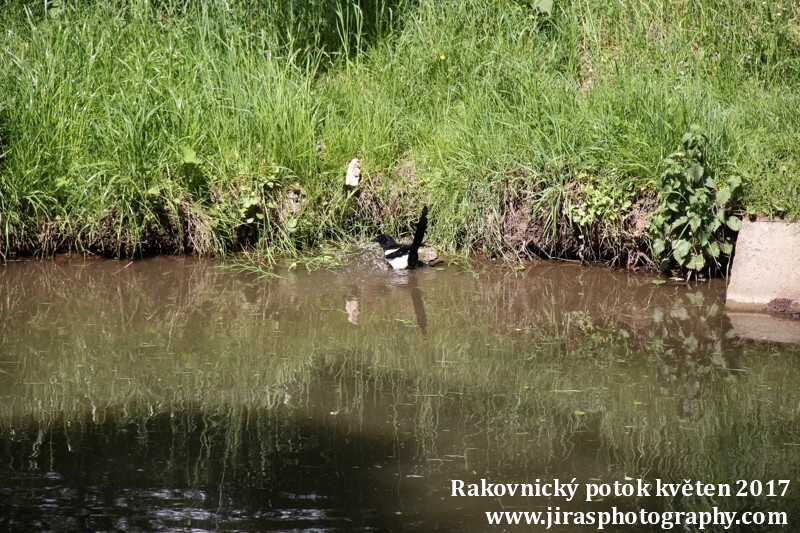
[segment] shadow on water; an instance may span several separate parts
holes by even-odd
[[[723,311],[723,284],[653,286],[647,278],[606,270],[545,263],[518,274],[482,265],[470,273],[455,267],[398,273],[387,271],[366,254],[338,272],[290,270],[269,281],[188,259],[160,258],[136,263],[63,260],[10,264],[0,270],[0,521],[1,529],[123,529],[168,530],[337,529],[486,530],[485,511],[526,510],[598,511],[608,509],[786,511],[795,524],[800,503],[793,487],[785,497],[708,498],[704,497],[607,498],[597,503],[556,498],[451,498],[451,480],[532,483],[539,478],[612,483],[629,477],[680,483],[684,480],[734,484],[738,479],[793,479],[800,466],[799,347],[738,341]]]

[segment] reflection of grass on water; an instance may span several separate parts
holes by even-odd
[[[439,272],[437,291],[427,287],[428,278],[418,278],[429,314],[428,333],[395,319],[410,316],[410,304],[397,315],[397,303],[407,296],[401,285],[387,295],[367,283],[359,293],[363,305],[360,324],[348,324],[337,274],[289,272],[286,278],[259,282],[223,270],[177,262],[164,270],[180,270],[179,275],[137,270],[139,263],[115,275],[100,264],[64,268],[57,276],[45,276],[48,265],[38,265],[2,286],[0,304],[0,433],[3,441],[23,443],[17,465],[58,431],[75,440],[98,429],[132,432],[146,447],[156,422],[169,416],[177,441],[196,440],[192,427],[202,427],[201,451],[196,451],[196,482],[212,474],[212,457],[246,473],[275,451],[301,451],[315,445],[300,436],[308,422],[365,438],[415,442],[415,459],[427,461],[421,473],[443,468],[435,461],[462,462],[466,471],[507,472],[545,472],[555,461],[580,478],[621,479],[624,475],[675,480],[782,479],[800,465],[797,348],[737,344],[729,337],[715,294],[653,288],[649,302],[627,296],[634,286],[582,277],[569,286],[542,277],[524,282]],[[741,505],[731,498],[721,505]],[[686,500],[680,505],[706,505]]]

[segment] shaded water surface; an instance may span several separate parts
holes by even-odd
[[[366,253],[337,271],[294,269],[275,279],[261,279],[191,259],[159,258],[135,263],[73,260],[0,265],[0,530],[488,530],[485,511],[600,511],[609,509],[667,511],[786,511],[790,532],[800,525],[797,475],[800,464],[800,351],[797,346],[739,341],[723,310],[724,283],[654,286],[648,277],[562,264],[541,264],[519,273],[485,265],[472,272],[458,266],[394,274]],[[785,496],[706,497],[613,497],[586,503],[582,488],[571,502],[561,497],[452,497],[452,481],[519,483],[574,479],[579,483],[610,483],[632,478],[735,484],[736,480],[792,480]],[[606,527],[612,531],[652,531],[658,526]],[[592,531],[593,527],[568,525],[551,530]]]

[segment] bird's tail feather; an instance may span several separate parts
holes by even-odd
[[[412,247],[417,250],[422,244],[425,232],[427,228],[428,221],[427,216],[428,209],[427,206],[423,206],[422,212],[420,218],[418,222],[412,243]]]
[[[418,250],[422,244],[425,232],[426,231],[428,222],[427,215],[428,210],[427,205],[423,206],[421,215],[417,225],[409,254],[408,262],[409,268],[415,268],[418,261]]]

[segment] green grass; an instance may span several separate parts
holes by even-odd
[[[622,262],[636,250],[647,250],[648,234],[630,230],[635,209],[647,213],[663,169],[662,158],[674,151],[691,124],[699,124],[711,138],[709,159],[718,173],[743,176],[742,213],[800,217],[800,11],[794,2],[557,1],[550,16],[522,1],[310,1],[300,6],[281,2],[138,0],[103,2],[20,2],[0,0],[0,222],[2,255],[87,250],[112,255],[182,251],[213,255],[256,247],[269,255],[293,253],[342,236],[407,231],[423,201],[431,206],[430,242],[450,251],[571,256]],[[613,211],[589,211],[588,222],[576,225],[571,209],[586,202],[589,187],[632,206]],[[345,165],[356,155],[362,157],[363,182],[356,194],[343,191]]]

